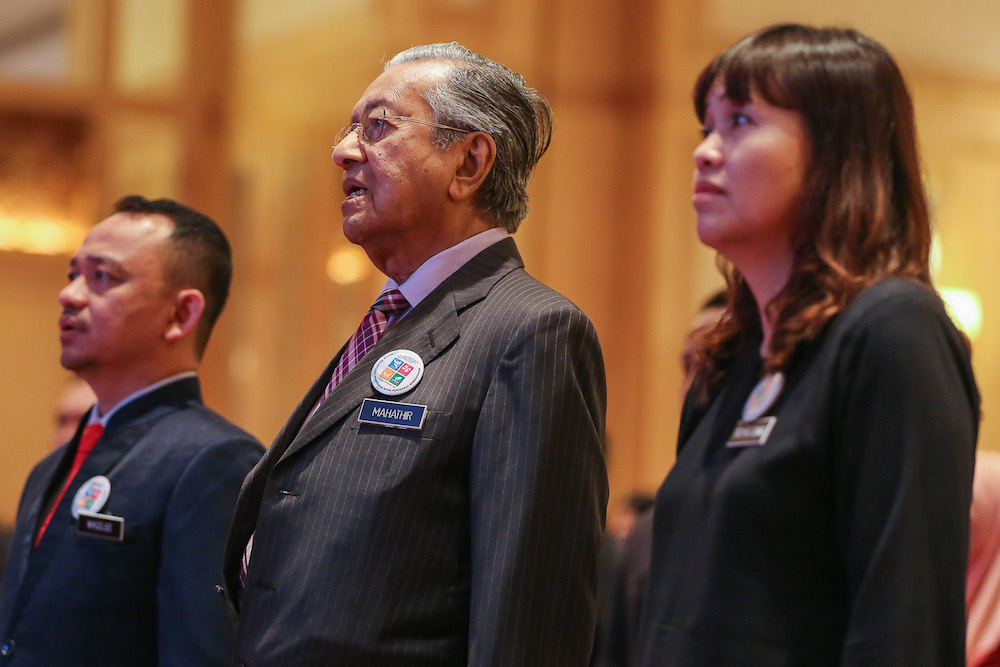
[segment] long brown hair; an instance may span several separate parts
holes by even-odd
[[[748,103],[752,92],[773,105],[798,112],[806,125],[811,148],[801,207],[793,232],[793,267],[788,281],[766,310],[774,325],[765,363],[766,371],[787,368],[802,345],[814,339],[834,316],[843,310],[859,291],[887,276],[906,276],[930,287],[928,262],[931,238],[927,203],[920,171],[911,98],[896,63],[880,44],[855,30],[782,24],[753,33],[722,53],[701,72],[694,89],[694,106],[699,119],[704,120],[708,92],[719,81],[734,103]],[[697,351],[695,389],[704,400],[710,388],[723,378],[730,363],[760,337],[761,325],[757,304],[740,272],[720,256],[719,264],[728,286],[729,305],[726,313]]]

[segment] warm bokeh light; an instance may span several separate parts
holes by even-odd
[[[348,285],[357,283],[363,280],[368,274],[371,266],[364,251],[355,246],[344,246],[333,251],[327,261],[326,270],[328,277],[335,283],[342,285]]]
[[[983,312],[982,301],[979,293],[974,290],[950,287],[940,287],[939,291],[954,322],[972,341],[976,340],[981,332],[983,320]]]
[[[58,220],[45,216],[24,217],[0,216],[0,250],[48,255],[70,254],[79,246],[87,232],[87,227],[78,222],[67,220]]]

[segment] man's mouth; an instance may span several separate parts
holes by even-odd
[[[59,320],[59,325],[60,331],[69,331],[81,328],[79,324],[76,319],[66,316],[62,316]]]
[[[80,322],[72,318],[64,316],[59,319],[60,342],[64,344],[68,343],[83,332],[85,328]]]

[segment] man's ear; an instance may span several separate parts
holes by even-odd
[[[455,199],[464,199],[472,197],[478,190],[493,166],[496,155],[496,146],[492,137],[484,132],[472,132],[459,145],[459,162],[453,179],[449,186],[448,193]]]
[[[187,288],[179,291],[175,296],[174,311],[165,333],[166,341],[174,342],[194,333],[205,307],[205,298],[200,290],[193,288]]]

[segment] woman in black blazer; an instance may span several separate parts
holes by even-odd
[[[699,667],[804,665],[957,666],[964,664],[964,587],[973,460],[980,404],[964,337],[953,327],[931,283],[928,264],[931,235],[917,152],[911,100],[896,64],[880,44],[855,31],[779,24],[745,38],[710,63],[695,85],[694,102],[705,136],[695,153],[694,203],[700,240],[720,253],[730,300],[725,314],[697,352],[696,377],[683,409],[676,464],[658,492],[655,509],[653,557],[644,619],[644,664]]]

